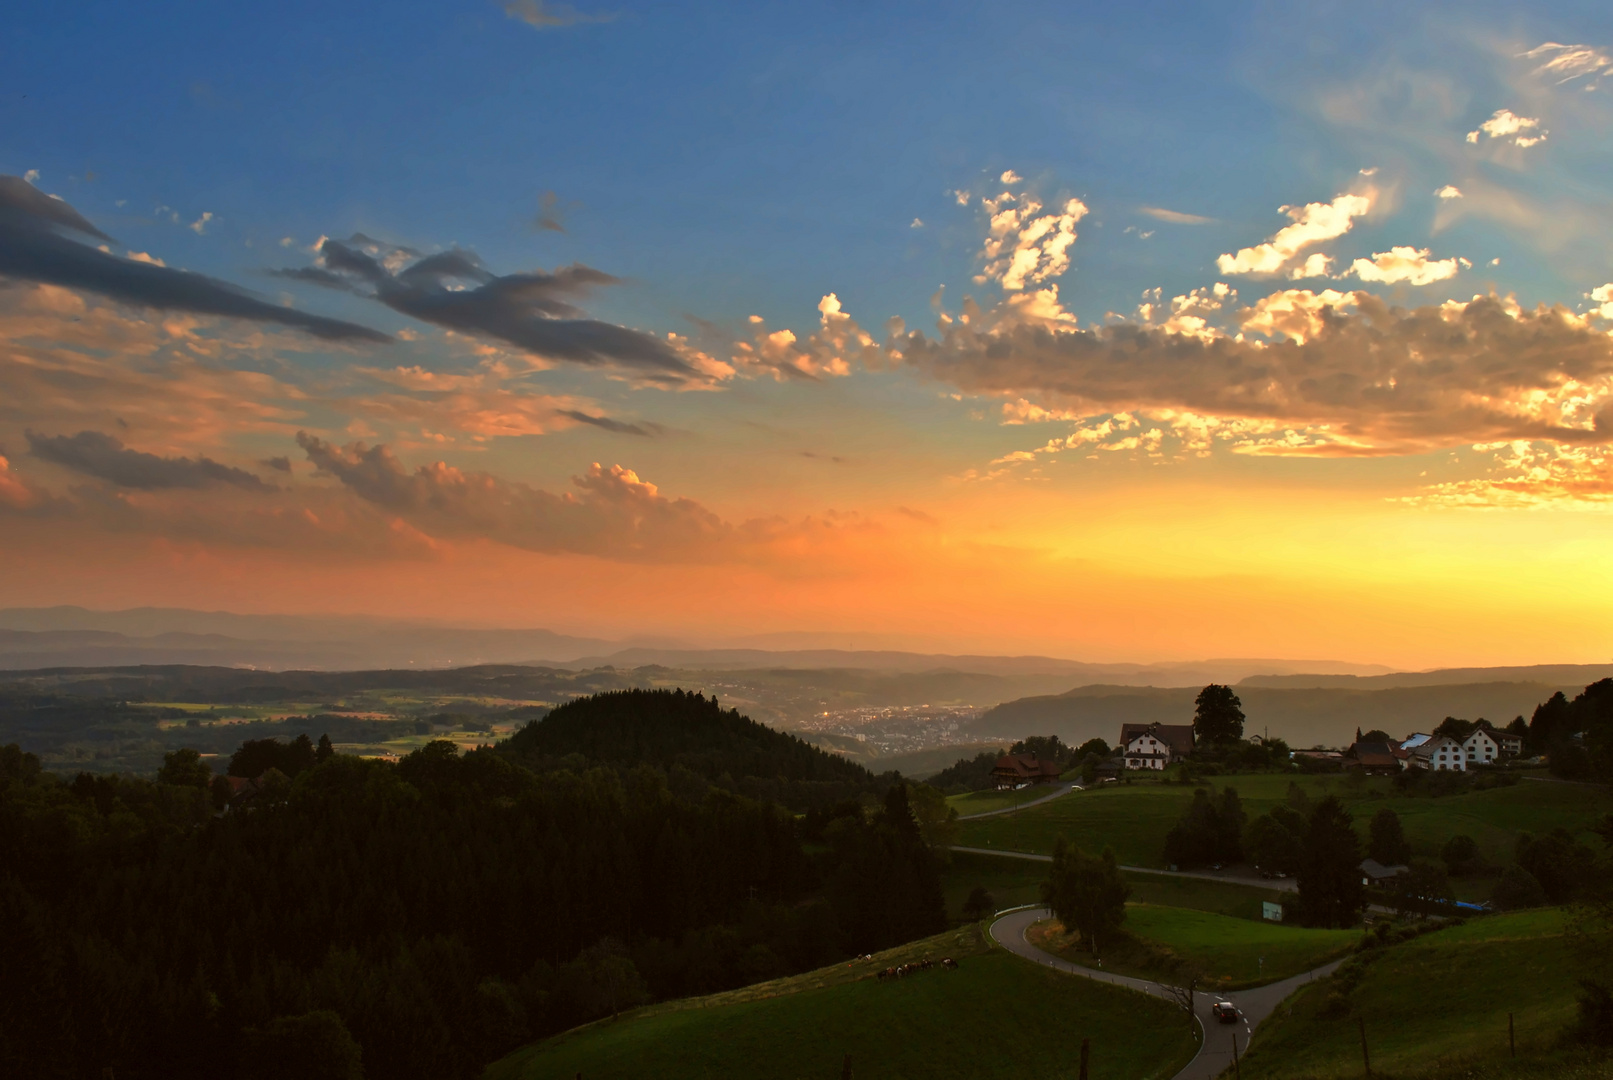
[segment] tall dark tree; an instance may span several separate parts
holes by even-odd
[[[1117,934],[1125,918],[1125,903],[1131,892],[1123,877],[1112,849],[1106,847],[1101,856],[1093,857],[1060,837],[1056,843],[1050,877],[1042,886],[1042,898],[1066,928],[1076,932],[1083,947],[1095,955]]]
[[[1371,858],[1385,865],[1402,865],[1408,863],[1411,853],[1409,844],[1405,838],[1401,822],[1398,816],[1393,810],[1386,807],[1378,811],[1371,820],[1368,853]]]
[[[1224,742],[1231,742],[1242,738],[1245,719],[1240,700],[1228,685],[1210,684],[1203,688],[1195,700],[1194,734],[1197,743],[1208,746]]]
[[[1246,816],[1236,789],[1227,786],[1215,798],[1204,788],[1195,789],[1192,801],[1183,815],[1166,835],[1165,858],[1168,864],[1184,867],[1236,862],[1243,858],[1242,839]]]
[[[1279,806],[1270,813],[1256,818],[1246,827],[1243,845],[1247,856],[1256,866],[1267,872],[1289,874],[1297,873],[1304,860],[1307,821],[1303,816],[1285,806]]]
[[[1361,859],[1359,840],[1354,830],[1352,819],[1337,796],[1328,796],[1315,805],[1308,823],[1305,855],[1297,881],[1303,920],[1311,926],[1348,928],[1359,922],[1365,901],[1359,866]]]
[[[213,776],[211,768],[201,760],[199,752],[189,748],[183,748],[164,755],[164,763],[158,774],[158,782],[166,784],[206,788],[211,784]]]
[[[322,734],[317,744],[315,754],[317,762],[321,763],[329,759],[335,752],[334,747],[330,739],[328,734]]]

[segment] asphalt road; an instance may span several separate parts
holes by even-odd
[[[1198,879],[1254,886],[1275,891],[1297,891],[1297,880],[1293,878],[1268,879],[1252,874],[1238,874],[1227,872],[1170,871],[1136,866],[1122,865],[1121,869],[1129,872]],[[1051,856],[1000,849],[959,846],[954,845],[951,850],[958,852],[1014,858],[1043,862],[1052,862]]]
[[[1233,1064],[1234,1039],[1239,1053],[1244,1052],[1255,1029],[1292,992],[1309,981],[1330,975],[1343,960],[1327,964],[1310,972],[1261,987],[1221,994],[1196,993],[1194,1013],[1204,1036],[1198,1055],[1172,1080],[1211,1080]],[[1063,972],[1113,984],[1168,1000],[1173,1000],[1160,984],[1146,980],[1100,972],[1065,961],[1030,944],[1025,937],[1026,930],[1034,923],[1052,916],[1046,908],[1031,908],[1006,913],[994,921],[989,930],[994,940],[1016,955]],[[1209,1011],[1216,1000],[1230,1000],[1237,1008],[1241,1019],[1235,1024],[1220,1024]]]

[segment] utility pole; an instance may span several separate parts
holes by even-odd
[[[1090,1039],[1083,1038],[1081,1046],[1079,1068],[1079,1080],[1088,1080],[1089,1057],[1090,1047]]]
[[[1234,1031],[1232,1038],[1232,1043],[1234,1063],[1235,1080],[1241,1080],[1241,1069],[1239,1057],[1237,1036]]]
[[[1361,1045],[1365,1070],[1365,1075],[1367,1080],[1371,1080],[1370,1058],[1368,1052],[1368,1046],[1365,1031],[1364,1022],[1364,1018],[1358,1017]]]
[[[851,1061],[851,1055],[847,1052],[844,1056],[841,1076],[841,1080],[853,1080],[853,1071]]]

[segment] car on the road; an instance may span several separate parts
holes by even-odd
[[[1227,1024],[1235,1023],[1238,1019],[1238,1012],[1236,1008],[1231,1002],[1219,1001],[1212,1005],[1212,1013],[1220,1023]]]

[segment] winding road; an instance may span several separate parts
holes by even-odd
[[[971,820],[1012,813],[1048,802],[1062,796],[1079,787],[1077,782],[1067,782],[1055,786],[1054,790],[1045,795],[1029,801],[994,810],[959,816],[958,821]]]
[[[1194,1012],[1204,1036],[1198,1054],[1172,1080],[1212,1080],[1233,1064],[1234,1040],[1239,1054],[1245,1050],[1254,1030],[1293,991],[1310,981],[1330,975],[1340,964],[1342,959],[1285,980],[1245,990],[1214,994],[1200,992],[1195,995]],[[1024,935],[1032,924],[1051,917],[1049,909],[1038,907],[1005,912],[989,927],[992,938],[1011,952],[1033,962],[1067,973],[1106,982],[1171,1001],[1170,995],[1160,984],[1142,979],[1110,974],[1073,964],[1031,945]],[[1241,1019],[1235,1024],[1220,1024],[1209,1011],[1217,1000],[1231,1001],[1237,1008]]]

